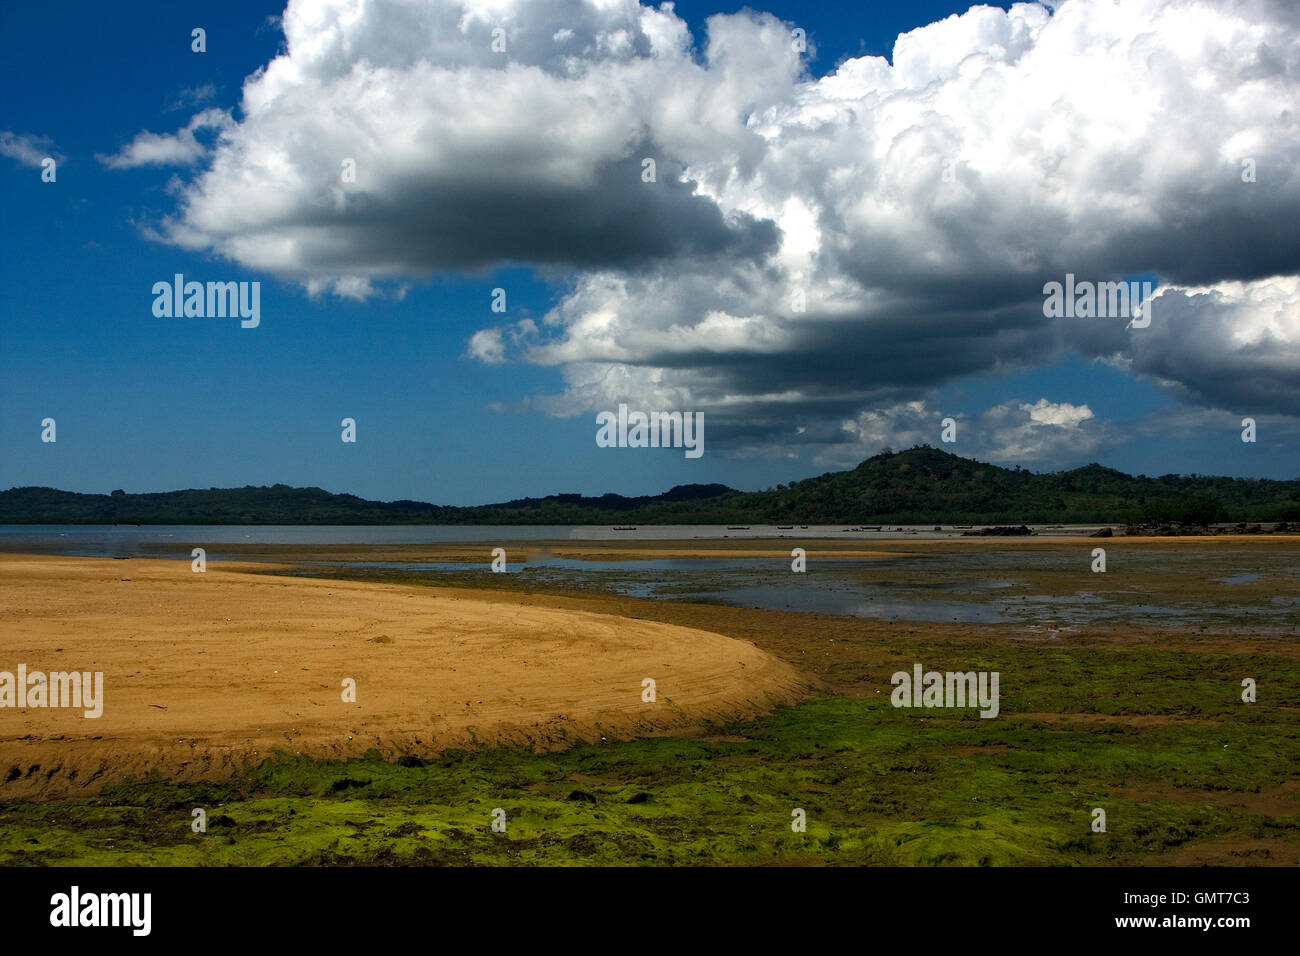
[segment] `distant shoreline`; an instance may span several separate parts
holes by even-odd
[[[226,544],[315,548],[345,546],[393,546],[519,542],[535,544],[577,542],[641,544],[659,542],[833,542],[837,545],[906,541],[965,542],[991,541],[1116,540],[1291,538],[1300,534],[1300,524],[1266,523],[1224,523],[1206,527],[1153,526],[1133,528],[1122,523],[1040,524],[1012,527],[991,524],[883,525],[879,531],[841,523],[791,528],[759,523],[743,529],[715,524],[668,524],[618,528],[608,525],[475,524],[471,525],[299,524],[0,524],[0,552],[41,552],[80,553],[78,543],[99,552],[110,543],[157,552],[148,545],[184,547]]]
[[[763,490],[740,491],[718,483],[681,484],[657,495],[559,493],[472,506],[444,506],[409,499],[382,501],[283,484],[141,493],[82,494],[45,487],[16,487],[0,492],[0,524],[304,526],[534,526],[573,527],[720,526],[739,531],[746,526],[800,531],[809,526],[932,528],[936,525],[1118,526],[1123,524],[1198,527],[1247,522],[1300,522],[1300,481],[1184,475],[1132,476],[1094,464],[1066,472],[1040,473],[1004,468],[923,446],[899,453],[881,453],[850,470],[828,473]]]

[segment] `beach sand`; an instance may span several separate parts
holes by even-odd
[[[0,708],[0,797],[40,799],[93,794],[107,783],[157,770],[175,781],[220,778],[277,750],[339,759],[376,749],[388,756],[430,757],[450,747],[505,743],[545,750],[578,742],[686,732],[712,722],[747,718],[808,693],[815,683],[790,665],[744,641],[681,625],[526,603],[508,592],[463,594],[410,586],[252,574],[254,566],[225,563],[196,574],[187,561],[0,555],[0,627],[5,635],[0,670],[104,672],[104,715],[88,720],[79,709]],[[656,680],[656,702],[642,702],[643,678]],[[356,703],[343,702],[341,681],[356,680]]]

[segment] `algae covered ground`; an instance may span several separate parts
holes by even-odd
[[[1289,644],[1256,641],[1238,646],[1215,637],[1111,634],[1065,642],[1015,640],[978,628],[891,629],[852,619],[637,601],[641,614],[694,619],[765,645],[820,676],[827,693],[745,725],[702,728],[695,737],[585,743],[555,754],[496,750],[449,753],[434,762],[369,758],[339,763],[280,756],[225,782],[179,786],[157,778],[116,785],[88,802],[0,805],[0,863],[59,865],[523,864],[528,865],[784,864],[987,865],[1296,864],[1300,855],[1300,664]],[[889,704],[889,674],[918,662],[935,669],[989,669],[1001,673],[1001,714],[982,720],[975,711],[898,710]],[[1258,702],[1241,701],[1242,677],[1258,681]],[[191,829],[196,807],[207,814],[207,833]],[[1105,810],[1106,832],[1093,832],[1094,809]],[[796,809],[806,812],[806,833],[791,829]],[[504,810],[505,833],[491,828],[496,810]]]

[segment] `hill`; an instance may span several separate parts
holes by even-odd
[[[898,453],[885,451],[846,471],[828,473],[763,491],[741,492],[720,484],[682,485],[656,496],[558,494],[471,507],[440,506],[411,500],[380,502],[318,489],[277,485],[140,494],[82,494],[32,486],[0,492],[0,524],[849,524],[1118,523],[1300,520],[1300,481],[1176,475],[1134,477],[1094,463],[1069,471],[1037,473],[979,462],[924,445]]]

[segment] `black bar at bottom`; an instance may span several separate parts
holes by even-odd
[[[207,944],[283,941],[336,945],[351,939],[371,942],[413,932],[439,945],[499,947],[505,939],[577,945],[623,942],[634,947],[705,943],[713,938],[730,947],[747,938],[770,945],[779,937],[825,943],[843,933],[864,942],[968,939],[970,943],[1091,939],[1202,939],[1229,946],[1246,938],[1291,936],[1296,926],[1298,869],[794,869],[371,869],[244,869],[0,868],[0,913],[8,943],[32,936],[121,938],[127,945],[202,941]],[[116,926],[71,926],[75,886],[77,919],[125,924]],[[144,897],[115,894],[148,894],[148,934],[144,936]]]

